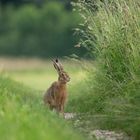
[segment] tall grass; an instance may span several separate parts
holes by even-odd
[[[82,26],[80,32],[81,36],[82,34],[81,44],[85,46],[90,52],[92,56],[96,56],[96,71],[91,71],[89,75],[89,93],[89,99],[93,101],[89,103],[89,105],[87,101],[88,110],[93,112],[106,114],[108,117],[107,121],[103,121],[105,125],[102,127],[108,128],[121,129],[125,130],[128,134],[133,135],[135,139],[140,139],[140,101],[140,64],[140,4],[139,0],[120,0],[112,1],[106,0],[102,1],[91,1],[85,2],[81,0],[76,4],[85,22],[81,24]]]

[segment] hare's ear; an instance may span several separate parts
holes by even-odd
[[[54,68],[57,70],[58,74],[62,71],[63,71],[63,68],[61,64],[58,59],[52,60],[53,62]]]
[[[60,70],[63,71],[63,66],[62,65],[58,59],[55,59],[55,61],[58,65]]]

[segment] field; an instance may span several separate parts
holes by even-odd
[[[137,137],[139,137],[139,127],[134,128],[135,126],[135,122],[138,118],[134,118],[134,115],[136,115],[136,111],[132,112],[133,116],[130,114],[130,116],[119,116],[121,115],[114,116],[113,113],[114,112],[119,110],[115,107],[115,105],[122,107],[121,104],[116,105],[114,104],[114,108],[111,103],[112,113],[110,111],[108,113],[108,109],[103,111],[100,109],[105,105],[103,101],[98,94],[91,92],[90,85],[89,76],[91,73],[87,71],[92,68],[92,73],[94,76],[93,71],[96,71],[94,64],[88,61],[66,60],[61,60],[64,66],[65,70],[70,74],[71,80],[68,84],[68,99],[66,105],[65,112],[76,113],[77,117],[69,121],[65,122],[59,118],[52,112],[47,111],[44,107],[42,103],[42,97],[44,93],[53,81],[57,80],[57,74],[52,64],[51,60],[31,59],[27,59],[23,58],[19,59],[9,58],[0,58],[1,70],[1,77],[0,82],[5,84],[2,85],[1,92],[5,89],[4,91],[7,96],[1,97],[1,100],[6,103],[2,104],[7,107],[6,108],[8,114],[5,114],[8,118],[15,107],[17,109],[13,112],[11,117],[15,119],[14,117],[21,117],[23,114],[23,119],[25,116],[25,120],[13,124],[17,120],[11,120],[7,122],[7,118],[3,121],[0,128],[1,134],[4,130],[3,136],[3,140],[7,139],[7,133],[2,126],[3,125],[11,127],[21,127],[18,125],[27,125],[27,127],[18,129],[10,132],[12,137],[14,137],[10,139],[17,139],[22,136],[28,138],[26,131],[29,127],[31,131],[31,140],[34,132],[33,127],[37,127],[36,128],[38,132],[37,137],[41,137],[45,139],[47,135],[40,136],[40,132],[44,129],[49,129],[45,127],[32,124],[28,123],[33,119],[35,119],[34,121],[38,121],[33,117],[41,113],[38,117],[43,117],[42,123],[45,123],[45,117],[44,113],[50,114],[48,115],[48,122],[51,116],[51,122],[55,124],[51,124],[49,125],[56,127],[55,125],[61,120],[63,122],[59,124],[63,127],[63,123],[68,127],[72,128],[79,132],[84,136],[94,139],[96,134],[92,134],[94,131],[102,129],[107,131],[105,137],[110,133],[110,135],[114,135],[114,131],[113,133],[107,130],[115,130],[118,133],[119,139],[123,139],[128,137],[125,132],[131,137],[132,134]],[[30,116],[28,116],[28,112],[35,114]],[[14,98],[9,103],[9,97]],[[3,109],[1,109],[1,118],[3,115]],[[12,78],[15,82],[14,82],[8,78]],[[118,98],[112,100],[116,102]],[[110,99],[106,102],[110,104]],[[20,107],[21,107],[21,112],[18,111]],[[19,133],[19,136],[16,136],[16,133]],[[52,133],[49,131],[51,138]],[[131,127],[131,124],[133,121],[134,123]],[[63,134],[67,133],[67,129]],[[35,110],[35,113],[33,109],[37,107]],[[130,103],[129,106],[133,107]],[[69,130],[73,133],[73,130]],[[55,137],[51,140],[55,140]],[[24,99],[28,99],[27,101]]]
[[[0,115],[1,122],[0,123],[0,130],[1,140],[32,139],[45,139],[52,140],[59,139],[61,140],[66,139],[72,140],[76,139],[79,140],[83,139],[82,136],[79,136],[78,132],[76,133],[71,129],[71,125],[65,122],[54,113],[47,110],[44,106],[42,102],[43,91],[45,91],[53,81],[57,79],[57,75],[50,61],[35,60],[19,59],[5,59],[0,59],[2,66],[1,68],[0,85],[0,92],[2,96],[0,98],[1,102]],[[74,79],[72,78],[73,83],[69,84],[69,90],[72,91],[72,86],[77,83],[84,78],[86,72],[80,70],[80,64],[73,63],[69,68],[67,62],[64,62],[66,69]],[[15,80],[14,82],[11,78]]]
[[[89,75],[88,70],[90,69],[94,69],[91,64],[91,62],[87,61],[65,60],[61,60],[66,70],[69,74],[72,80],[68,84],[68,98],[65,110],[64,112],[77,113],[77,117],[71,120],[66,122],[57,116],[53,112],[49,112],[42,104],[42,98],[43,94],[53,81],[57,80],[57,74],[50,60],[31,59],[27,59],[23,58],[22,59],[6,58],[0,58],[1,70],[1,80],[0,78],[1,85],[1,89],[2,97],[1,95],[2,106],[0,114],[2,120],[0,126],[0,132],[2,135],[2,140],[9,140],[9,136],[11,137],[10,139],[24,139],[26,138],[35,139],[34,134],[36,132],[36,138],[40,138],[45,139],[51,137],[51,140],[56,139],[53,133],[60,133],[59,130],[49,130],[48,129],[48,126],[44,126],[43,124],[51,121],[50,126],[56,128],[57,123],[61,122],[59,127],[68,127],[60,139],[64,140],[69,138],[69,135],[66,134],[71,132],[73,136],[70,140],[81,137],[80,140],[83,138],[77,134],[81,132],[81,135],[94,139],[96,134],[91,135],[93,132],[93,130],[104,129],[108,131],[105,133],[112,135],[112,132],[109,132],[108,130],[114,130],[119,133],[119,139],[128,138],[125,136],[120,136],[122,131],[118,128],[113,126],[117,123],[113,121],[113,116],[98,111],[102,105],[102,102],[96,103],[96,94],[91,93],[89,89],[88,81],[87,76]],[[120,119],[126,119],[124,118],[116,118],[125,126],[128,120],[124,121]],[[36,121],[41,119],[41,124],[30,123],[31,120]],[[6,127],[10,127],[10,133],[11,134],[7,135]],[[44,133],[44,130],[48,130],[48,131],[49,136]],[[72,129],[76,130],[78,132],[74,133]],[[15,81],[13,81],[8,78],[11,78]],[[47,114],[47,121],[45,118]],[[28,114],[30,111],[32,114]],[[123,135],[127,135],[124,132]],[[12,130],[14,127],[15,131]],[[3,91],[6,93],[2,93]],[[6,116],[6,118],[2,118]],[[3,124],[5,127],[3,128]],[[126,129],[127,131],[130,129]],[[52,132],[57,131],[59,132]],[[91,97],[94,96],[94,98]],[[57,129],[63,129],[59,128]]]

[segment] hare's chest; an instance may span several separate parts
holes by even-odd
[[[62,97],[66,96],[67,92],[66,93],[66,88],[57,87],[56,91],[54,92],[56,92],[56,96],[61,97]]]

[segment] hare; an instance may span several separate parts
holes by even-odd
[[[44,104],[48,105],[51,110],[55,109],[58,113],[62,113],[64,117],[64,106],[66,101],[67,95],[67,82],[71,81],[70,80],[70,78],[68,74],[64,71],[63,67],[60,63],[58,59],[55,60],[52,60],[53,62],[54,67],[56,70],[58,74],[58,81],[53,82],[52,84],[45,93],[44,96],[43,101],[44,99]]]

